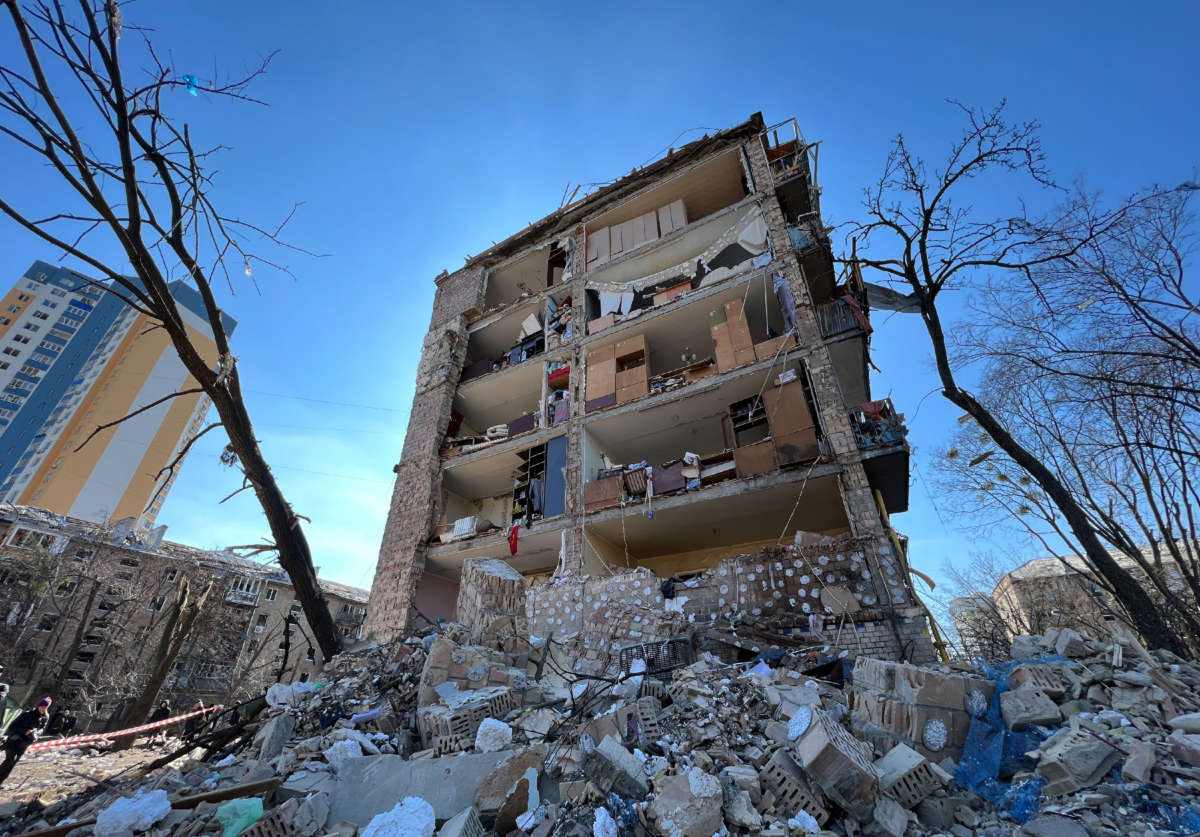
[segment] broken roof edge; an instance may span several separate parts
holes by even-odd
[[[558,209],[477,255],[466,260],[461,269],[485,267],[557,233],[608,205],[628,196],[642,187],[646,181],[681,163],[695,160],[716,151],[732,142],[760,134],[766,128],[761,111],[756,111],[744,122],[687,144],[645,166],[639,168],[573,203]],[[434,282],[449,275],[445,270]]]

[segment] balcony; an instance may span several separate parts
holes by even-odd
[[[251,591],[232,589],[226,594],[225,600],[229,603],[253,607],[257,605],[259,600],[259,590]]]
[[[896,412],[890,399],[884,399],[866,403],[852,413],[852,426],[860,449],[866,450],[897,446],[905,444],[907,429],[904,423],[904,415]]]
[[[337,613],[335,620],[338,624],[354,626],[360,625],[364,622],[365,616],[365,612],[350,611],[344,610]]]
[[[828,339],[851,332],[869,333],[872,331],[867,314],[865,299],[858,299],[848,293],[843,296],[828,303],[817,306],[816,310],[822,336]]]
[[[909,465],[909,449],[906,441],[907,429],[904,423],[904,415],[896,411],[889,398],[865,403],[851,413],[851,423],[857,444],[863,456],[863,464],[872,488],[880,491],[889,513],[903,512],[908,509]]]

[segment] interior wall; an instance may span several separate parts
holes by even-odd
[[[646,567],[660,577],[667,577],[684,573],[700,571],[715,567],[721,560],[743,554],[755,553],[767,547],[775,547],[779,541],[776,537],[737,544],[708,548],[635,561],[637,565]],[[849,528],[840,528],[818,533],[832,536],[849,532]],[[790,543],[792,538],[784,538],[784,544]],[[623,566],[623,553],[621,559]]]
[[[412,604],[426,618],[436,623],[439,618],[453,621],[456,617],[456,606],[459,587],[458,583],[429,573],[423,573],[417,585]]]
[[[584,428],[581,434],[582,464],[583,482],[595,481],[598,470],[602,467],[603,463],[601,448],[591,433]]]
[[[443,514],[447,524],[452,526],[456,520],[476,513],[477,509],[473,503],[465,498],[449,490],[444,490]]]
[[[626,564],[625,551],[623,546],[614,544],[595,534],[589,534],[585,529],[583,539],[583,572],[587,575],[607,575],[610,567],[624,569]],[[631,552],[629,560],[632,565],[639,562]]]

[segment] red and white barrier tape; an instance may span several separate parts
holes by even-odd
[[[103,733],[82,735],[65,738],[41,741],[33,744],[28,747],[26,752],[33,753],[54,749],[59,749],[110,741],[115,738],[131,735],[168,726],[190,718],[199,716],[222,709],[223,705],[216,705],[170,718],[126,729]]]

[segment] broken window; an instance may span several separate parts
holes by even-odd
[[[261,632],[265,630],[268,620],[268,614],[259,614],[256,619],[255,627],[254,628],[255,632]]]
[[[36,630],[43,632],[49,632],[54,630],[58,622],[58,616],[47,614],[40,617],[36,627]]]
[[[95,549],[78,549],[73,553],[71,560],[76,563],[82,563],[91,559],[95,553]]]
[[[96,656],[95,652],[82,651],[77,653],[75,660],[77,662],[91,664],[94,660]]]
[[[165,596],[156,596],[151,599],[147,609],[153,612],[158,612],[162,610],[165,604]]]
[[[169,569],[165,572],[164,577],[165,581],[170,583],[175,582],[178,577],[178,569]]]
[[[56,594],[61,596],[70,595],[76,591],[78,584],[76,580],[64,580],[57,585]]]
[[[140,566],[140,561],[135,558],[125,557],[127,558],[121,558],[119,562],[121,566],[136,568]]]

